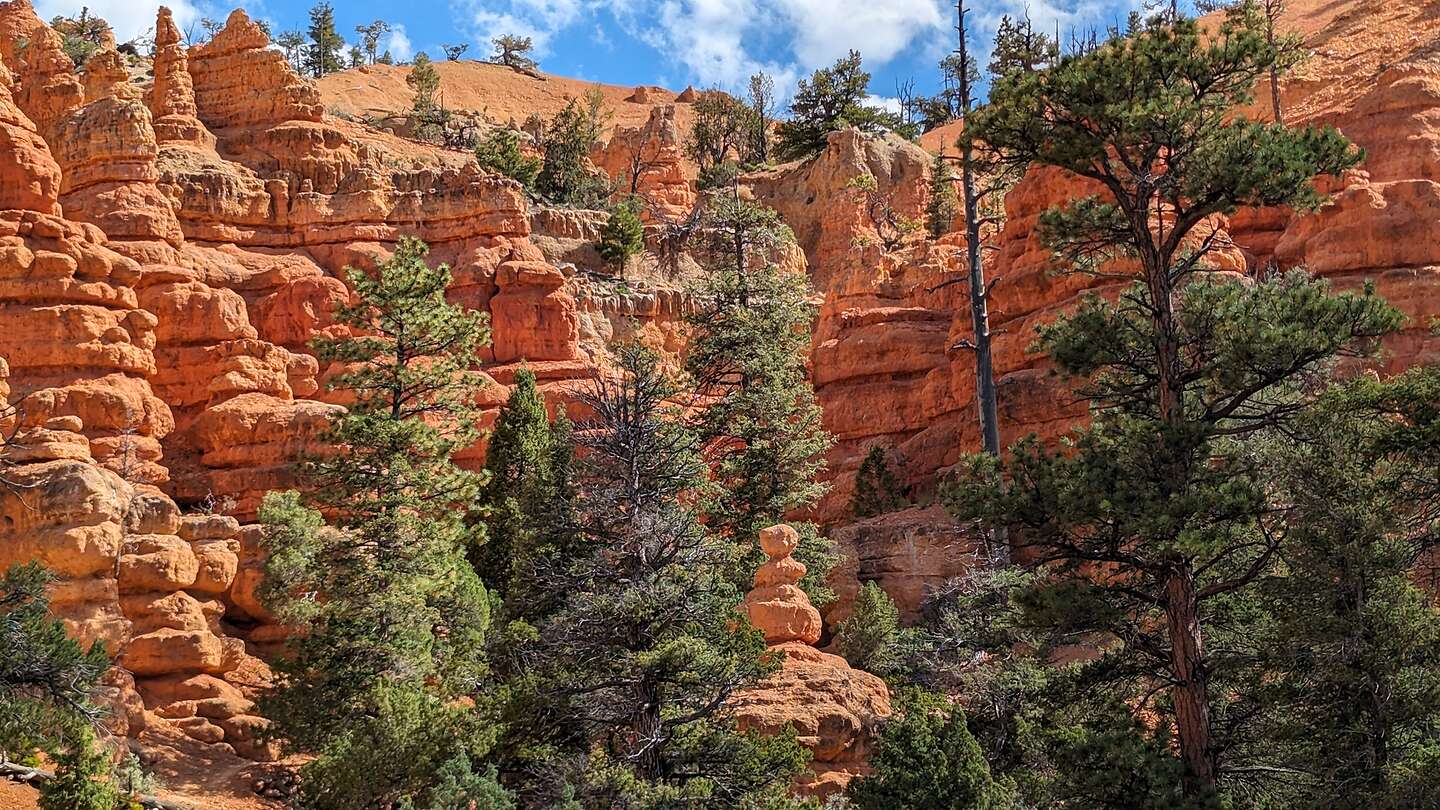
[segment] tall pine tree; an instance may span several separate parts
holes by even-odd
[[[484,543],[471,549],[471,560],[487,588],[504,598],[520,596],[514,615],[535,615],[535,567],[545,565],[568,546],[574,523],[569,464],[571,432],[562,412],[552,426],[533,374],[528,368],[517,372],[512,392],[497,420],[486,451],[487,482],[481,487],[477,503],[486,528]]]
[[[315,78],[320,78],[327,74],[344,69],[345,65],[344,54],[345,42],[336,31],[333,8],[329,2],[321,2],[310,9],[308,35],[310,43],[305,52],[305,68]]]
[[[1253,744],[1235,754],[1260,775],[1287,773],[1287,778],[1253,778],[1249,790],[1297,806],[1416,808],[1432,800],[1440,779],[1440,610],[1414,580],[1417,561],[1440,545],[1440,474],[1440,371],[1416,370],[1386,383],[1363,378],[1331,392],[1305,414],[1271,458],[1270,478],[1282,506],[1267,523],[1283,540],[1283,568],[1267,580],[1259,598],[1259,621],[1252,621],[1257,664],[1246,687],[1255,695],[1257,733]]]
[[[736,619],[741,593],[728,579],[735,549],[702,524],[698,495],[709,485],[697,438],[667,404],[678,392],[648,349],[618,346],[615,376],[598,379],[584,401],[596,416],[575,432],[579,443],[577,516],[583,539],[570,564],[550,574],[563,603],[540,623],[516,656],[527,665],[510,687],[509,743],[518,760],[510,768],[528,805],[549,808],[569,799],[584,807],[745,807],[766,797],[778,798],[806,757],[791,737],[767,738],[739,731],[725,708],[726,697],[770,671],[760,633]]]
[[[784,521],[790,513],[812,506],[826,490],[818,478],[833,438],[824,430],[808,371],[811,326],[815,315],[808,278],[778,264],[785,251],[794,249],[792,236],[775,211],[746,200],[730,190],[713,194],[706,202],[698,253],[704,261],[705,273],[695,289],[696,306],[690,319],[694,332],[685,362],[701,402],[697,428],[718,489],[707,511],[707,525],[747,549],[762,528]],[[824,602],[823,576],[833,564],[826,542],[817,537],[814,527],[800,524],[802,561],[811,569],[804,583],[814,598]],[[742,582],[753,567],[746,565]]]
[[[483,315],[448,304],[449,267],[428,265],[423,242],[407,237],[373,271],[349,270],[355,300],[337,309],[337,320],[352,329],[353,337],[318,339],[314,345],[322,361],[340,367],[330,386],[350,395],[351,402],[323,439],[331,449],[304,462],[304,479],[314,487],[308,493],[270,493],[261,508],[269,555],[262,595],[285,623],[295,629],[286,654],[276,665],[278,681],[261,706],[290,747],[319,755],[305,767],[304,807],[362,807],[421,796],[428,786],[431,766],[455,757],[484,755],[488,736],[469,727],[473,720],[456,698],[474,695],[485,673],[484,644],[489,618],[488,595],[463,558],[470,532],[464,518],[482,478],[453,464],[451,454],[473,443],[479,349],[489,338]]]
[[[1212,218],[1243,205],[1288,205],[1305,211],[1322,203],[1311,179],[1349,169],[1360,157],[1334,130],[1290,130],[1234,114],[1278,57],[1261,33],[1231,23],[1205,37],[1193,21],[1153,19],[1132,34],[1038,72],[1014,71],[995,81],[990,104],[972,114],[967,133],[1015,165],[1054,165],[1091,180],[1104,192],[1052,210],[1043,215],[1040,229],[1061,262],[1078,272],[1123,273],[1137,280],[1114,304],[1096,298],[1041,332],[1040,343],[1061,369],[1084,378],[1095,409],[1094,425],[1076,432],[1072,447],[1058,453],[1028,441],[1014,448],[1003,478],[995,459],[973,459],[949,501],[958,514],[1016,530],[1031,558],[1046,571],[1052,618],[1076,631],[1119,640],[1084,668],[1092,679],[1136,698],[1164,691],[1163,722],[1174,724],[1189,797],[1212,794],[1224,767],[1212,682],[1221,656],[1206,644],[1205,626],[1224,599],[1250,588],[1273,562],[1277,544],[1257,532],[1257,517],[1268,509],[1263,482],[1246,450],[1250,436],[1285,423],[1306,396],[1305,382],[1331,358],[1397,326],[1396,313],[1368,295],[1331,295],[1325,285],[1297,274],[1248,286],[1205,275],[1219,234]]]

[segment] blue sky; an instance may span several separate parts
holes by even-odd
[[[379,18],[396,27],[386,45],[402,59],[421,49],[440,57],[442,43],[469,42],[467,57],[480,58],[489,53],[488,39],[502,32],[533,36],[544,71],[620,85],[657,84],[677,89],[687,86],[739,88],[752,72],[762,69],[774,75],[783,95],[813,69],[829,64],[852,48],[860,50],[874,77],[871,90],[876,97],[893,98],[897,81],[914,78],[917,92],[932,93],[938,82],[936,63],[953,45],[953,8],[944,0],[421,0],[332,0],[341,34],[353,39],[355,25]],[[1001,15],[1028,13],[1042,30],[1100,27],[1122,20],[1142,0],[972,0],[977,44],[986,46]],[[42,17],[75,12],[83,5],[110,21],[122,41],[145,31],[153,22],[158,0],[33,0]],[[275,31],[305,27],[310,0],[255,0],[242,4],[253,17],[269,20]],[[235,4],[202,0],[168,0],[182,28],[206,16],[223,20]]]

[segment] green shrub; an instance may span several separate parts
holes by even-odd
[[[903,697],[897,716],[888,722],[880,737],[871,760],[873,774],[850,783],[849,796],[855,807],[865,810],[998,810],[1014,805],[1009,785],[995,782],[979,746],[969,732],[963,710],[938,696],[916,691]]]
[[[898,647],[900,638],[899,613],[895,603],[878,584],[872,581],[865,583],[855,601],[850,617],[841,623],[837,630],[836,646],[839,653],[857,668],[883,676],[893,673],[898,666],[900,657]]]
[[[874,446],[867,454],[857,474],[854,492],[852,496],[851,509],[856,518],[867,518],[903,509],[907,504],[898,482],[889,467],[884,452],[879,446]]]
[[[639,204],[632,198],[618,205],[602,229],[597,249],[603,259],[618,270],[620,275],[624,275],[625,266],[629,259],[642,251],[644,247],[644,229],[638,214]]]
[[[115,810],[123,806],[121,794],[109,780],[112,773],[112,765],[108,754],[97,746],[93,733],[85,726],[76,732],[73,742],[59,753],[56,759],[55,777],[43,783],[40,787],[38,805],[41,810]]]
[[[481,168],[517,180],[528,189],[533,187],[542,164],[540,159],[528,156],[522,151],[518,134],[515,130],[507,128],[495,129],[477,145],[475,152],[477,161]]]

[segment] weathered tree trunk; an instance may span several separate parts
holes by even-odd
[[[1172,692],[1181,758],[1186,767],[1186,792],[1192,796],[1207,793],[1213,789],[1216,781],[1208,697],[1208,682],[1193,571],[1186,565],[1171,573],[1165,583],[1165,608],[1171,645],[1171,673],[1176,682]]]
[[[1194,569],[1188,560],[1176,559],[1164,582],[1163,600],[1170,646],[1170,674],[1175,683],[1172,692],[1180,754],[1186,769],[1186,795],[1195,796],[1211,793],[1216,783],[1214,752],[1209,711],[1208,681]],[[1151,299],[1158,378],[1157,406],[1160,422],[1171,428],[1181,428],[1186,420],[1179,339],[1174,310],[1174,283],[1170,273],[1171,257],[1162,250],[1142,251]],[[1169,496],[1181,497],[1189,476],[1188,448],[1174,445],[1179,440],[1173,430],[1157,438],[1161,460],[1168,465]]]
[[[960,140],[962,193],[966,228],[968,281],[974,344],[977,407],[983,450],[998,458],[1001,450],[998,420],[998,398],[994,375],[992,343],[988,312],[988,290],[983,267],[981,249],[981,228],[973,149],[967,139]],[[960,63],[959,89],[962,117],[969,114],[972,104],[972,91],[965,17],[967,13],[964,0],[956,0]],[[1010,559],[1007,534],[1002,530],[997,530],[992,537],[993,552],[1000,564],[1008,564]]]

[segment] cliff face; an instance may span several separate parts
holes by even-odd
[[[401,234],[420,236],[455,271],[455,299],[490,313],[495,337],[482,404],[493,418],[520,363],[530,364],[555,407],[565,407],[617,328],[671,332],[682,303],[670,295],[596,295],[579,303],[574,269],[561,270],[531,241],[530,210],[517,183],[481,172],[469,156],[409,142],[324,115],[316,87],[294,75],[257,25],[238,10],[210,43],[186,50],[167,9],[157,18],[153,84],[131,84],[123,55],[104,48],[78,73],[27,0],[0,4],[0,315],[6,391],[21,406],[4,420],[17,433],[0,499],[0,566],[35,559],[58,573],[53,605],[79,638],[103,642],[118,662],[109,679],[119,733],[161,739],[188,738],[215,756],[274,757],[242,688],[265,678],[265,666],[246,651],[268,651],[284,634],[254,595],[264,562],[254,515],[264,492],[295,485],[293,462],[338,409],[322,386],[326,374],[306,346],[317,335],[335,333],[330,312],[349,295],[340,271],[384,259]],[[673,112],[642,129],[655,153],[675,157]],[[655,170],[656,187],[678,194],[672,174]],[[483,447],[466,455],[480,464]]]

